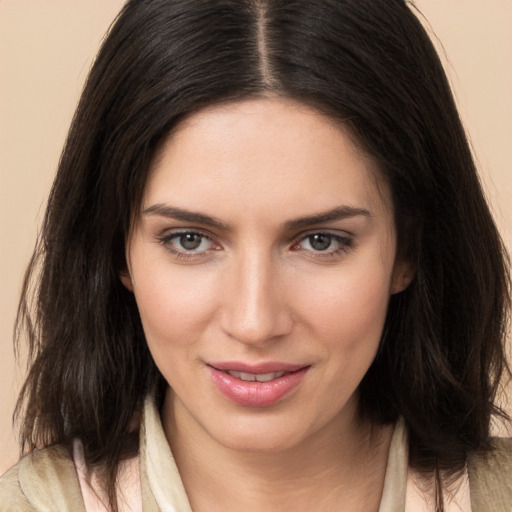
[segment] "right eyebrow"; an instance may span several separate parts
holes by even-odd
[[[232,231],[232,227],[229,225],[214,217],[199,213],[159,203],[157,203],[143,210],[143,215],[156,215],[182,221],[195,223],[226,231]]]

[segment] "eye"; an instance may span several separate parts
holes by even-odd
[[[309,235],[304,241],[303,239],[303,244],[309,245],[308,249],[312,249],[316,251],[324,251],[328,250],[331,246],[333,242],[333,237],[328,234],[319,233],[317,234]]]
[[[203,253],[215,247],[213,241],[207,236],[198,232],[189,231],[185,232],[180,232],[167,235],[159,238],[159,241],[171,252],[177,254]]]
[[[208,247],[201,247],[208,244],[208,240],[203,235],[196,233],[185,233],[183,234],[177,235],[175,240],[180,247],[188,251],[194,251],[200,249],[204,250]]]
[[[334,255],[340,253],[338,252],[347,251],[352,245],[352,239],[348,237],[329,233],[318,232],[316,233],[312,233],[305,236],[296,243],[293,248],[297,250],[303,250],[315,253],[324,253],[327,255]]]

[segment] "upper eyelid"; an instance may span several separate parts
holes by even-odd
[[[331,240],[337,241],[341,243],[348,241],[352,242],[353,237],[336,234],[325,232],[313,232],[311,234],[297,238],[294,244],[296,244],[305,240],[317,234],[329,236],[333,239]]]
[[[178,230],[168,231],[154,237],[158,240],[158,242],[163,244],[167,243],[176,238],[182,235],[191,234],[195,234],[209,240],[210,242],[215,243],[214,239],[212,236],[205,233],[200,230],[192,229],[176,229]]]
[[[308,238],[317,234],[326,235],[332,237],[333,241],[339,244],[339,249],[344,250],[353,247],[354,239],[354,235],[343,232],[347,234],[342,234],[338,231],[339,232],[334,232],[331,230],[312,230],[303,234],[302,234],[293,240],[291,244],[292,246],[296,246],[308,239]],[[318,251],[318,254],[328,254],[334,251]]]
[[[197,228],[172,228],[163,230],[162,234],[156,236],[159,240],[166,239],[170,239],[176,236],[186,234],[197,234],[206,238],[213,240],[214,239],[214,235],[210,233],[203,229]]]
[[[304,239],[310,236],[317,234],[323,234],[339,238],[352,239],[355,235],[345,230],[334,229],[332,228],[330,229],[314,228],[309,230],[302,232],[290,238],[291,242],[295,241],[296,242]]]
[[[197,230],[185,229],[181,229],[165,234],[156,237],[159,244],[168,252],[172,254],[177,258],[181,257],[189,259],[205,257],[204,256],[208,253],[211,248],[200,250],[195,250],[176,247],[173,243],[173,239],[186,234],[196,234],[208,240],[212,245],[216,245],[215,241],[209,236]]]

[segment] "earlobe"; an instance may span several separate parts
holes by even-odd
[[[393,273],[393,276],[390,290],[391,294],[395,294],[399,293],[403,291],[408,287],[411,282],[413,278],[415,273],[412,265],[408,262],[396,263]]]
[[[122,283],[128,290],[132,292],[134,291],[133,287],[133,283],[131,277],[127,271],[124,271],[119,274]]]

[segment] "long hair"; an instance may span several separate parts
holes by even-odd
[[[309,105],[347,126],[365,151],[376,160],[391,189],[397,229],[399,256],[412,262],[417,274],[406,291],[392,297],[379,353],[360,386],[360,411],[376,424],[390,423],[402,416],[409,428],[411,463],[417,470],[461,470],[470,452],[490,450],[489,426],[500,378],[507,367],[503,346],[509,307],[509,276],[505,250],[489,211],[443,69],[427,34],[404,0],[131,0],[125,5],[106,38],[89,75],[66,142],[48,204],[38,244],[27,274],[17,322],[17,337],[28,334],[31,367],[16,408],[22,420],[22,442],[25,450],[82,439],[87,465],[104,468],[111,500],[115,509],[115,480],[119,461],[135,449],[130,423],[140,410],[143,398],[152,390],[166,387],[148,351],[134,297],[120,283],[119,274],[126,268],[125,245],[133,219],[138,213],[150,162],[160,142],[186,116],[206,106],[222,102],[272,96],[291,98]]]

